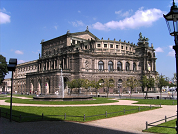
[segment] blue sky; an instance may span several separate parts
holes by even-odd
[[[157,62],[156,60],[156,68],[159,74],[163,74],[171,79],[176,71],[175,58],[175,53],[172,47],[174,44],[174,38],[169,35],[168,29],[163,15],[168,13],[172,4],[172,0],[74,0],[76,1],[68,0],[28,0],[0,0],[0,53],[5,57],[8,63],[9,58],[17,58],[19,63],[21,63],[38,59],[38,56],[41,51],[41,45],[40,43],[42,39],[47,40],[66,34],[68,29],[71,33],[76,32],[85,31],[87,26],[89,27],[89,31],[99,38],[114,40],[114,39],[128,42],[129,41],[137,44],[140,31],[142,35],[149,38],[149,44],[153,43],[154,48],[156,51]],[[175,0],[177,6],[178,4],[178,0]],[[8,74],[6,78],[11,77]]]

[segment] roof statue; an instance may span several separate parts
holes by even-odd
[[[142,42],[147,41],[150,39],[143,37],[141,31],[139,34],[139,39],[138,40]]]
[[[87,25],[86,31],[90,31],[89,30]]]

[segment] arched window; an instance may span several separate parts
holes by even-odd
[[[117,71],[122,71],[122,63],[121,62],[117,62]]]
[[[110,61],[108,63],[108,71],[113,71],[113,63],[114,62]]]
[[[136,71],[136,63],[133,63],[133,71]]]
[[[104,69],[104,62],[103,61],[99,61],[98,63],[98,67],[99,71],[103,71]]]
[[[130,69],[130,65],[127,61],[126,63],[126,71],[129,71]]]

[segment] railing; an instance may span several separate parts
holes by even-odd
[[[161,127],[167,128],[171,128],[176,129],[176,127],[171,127],[165,126],[155,125],[151,125],[162,121],[167,122],[167,118],[168,119],[178,116],[176,115],[169,117],[165,116],[165,118],[154,122],[148,124],[147,120],[146,123],[146,131],[148,128],[148,126]]]
[[[139,107],[135,109],[132,109],[126,110],[124,107],[123,111],[119,111],[108,113],[106,110],[105,113],[101,114],[95,115],[86,116],[85,113],[83,116],[73,115],[68,115],[65,113],[62,115],[45,115],[42,113],[41,115],[27,116],[23,116],[20,114],[19,116],[15,115],[12,115],[12,117],[16,117],[19,118],[19,122],[23,121],[22,120],[22,119],[29,118],[39,118],[39,120],[44,120],[44,117],[50,117],[48,116],[52,117],[56,116],[61,117],[61,116],[65,118],[64,119],[65,121],[67,117],[76,117],[83,118],[83,121],[86,121],[86,117],[87,118],[98,116],[105,116],[107,119],[108,114],[122,113],[124,114],[128,111],[138,110],[139,111],[142,109],[150,108],[148,109],[150,109],[154,106],[149,105],[151,106],[147,107],[140,108],[140,105]],[[5,115],[3,117],[6,117],[7,118],[10,114],[6,112],[4,112],[3,113],[0,108],[0,119],[2,116],[2,113]]]

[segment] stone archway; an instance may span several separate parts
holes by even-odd
[[[29,93],[32,94],[33,94],[34,88],[34,82],[35,81],[31,80],[30,85],[30,89]]]
[[[36,94],[42,94],[42,86],[40,78],[38,81],[38,88],[37,92],[39,93]]]
[[[70,80],[66,77],[64,77],[64,93],[67,94],[68,93],[69,95],[68,85],[66,83]]]
[[[47,79],[45,85],[45,94],[50,94],[50,81],[51,80]]]

